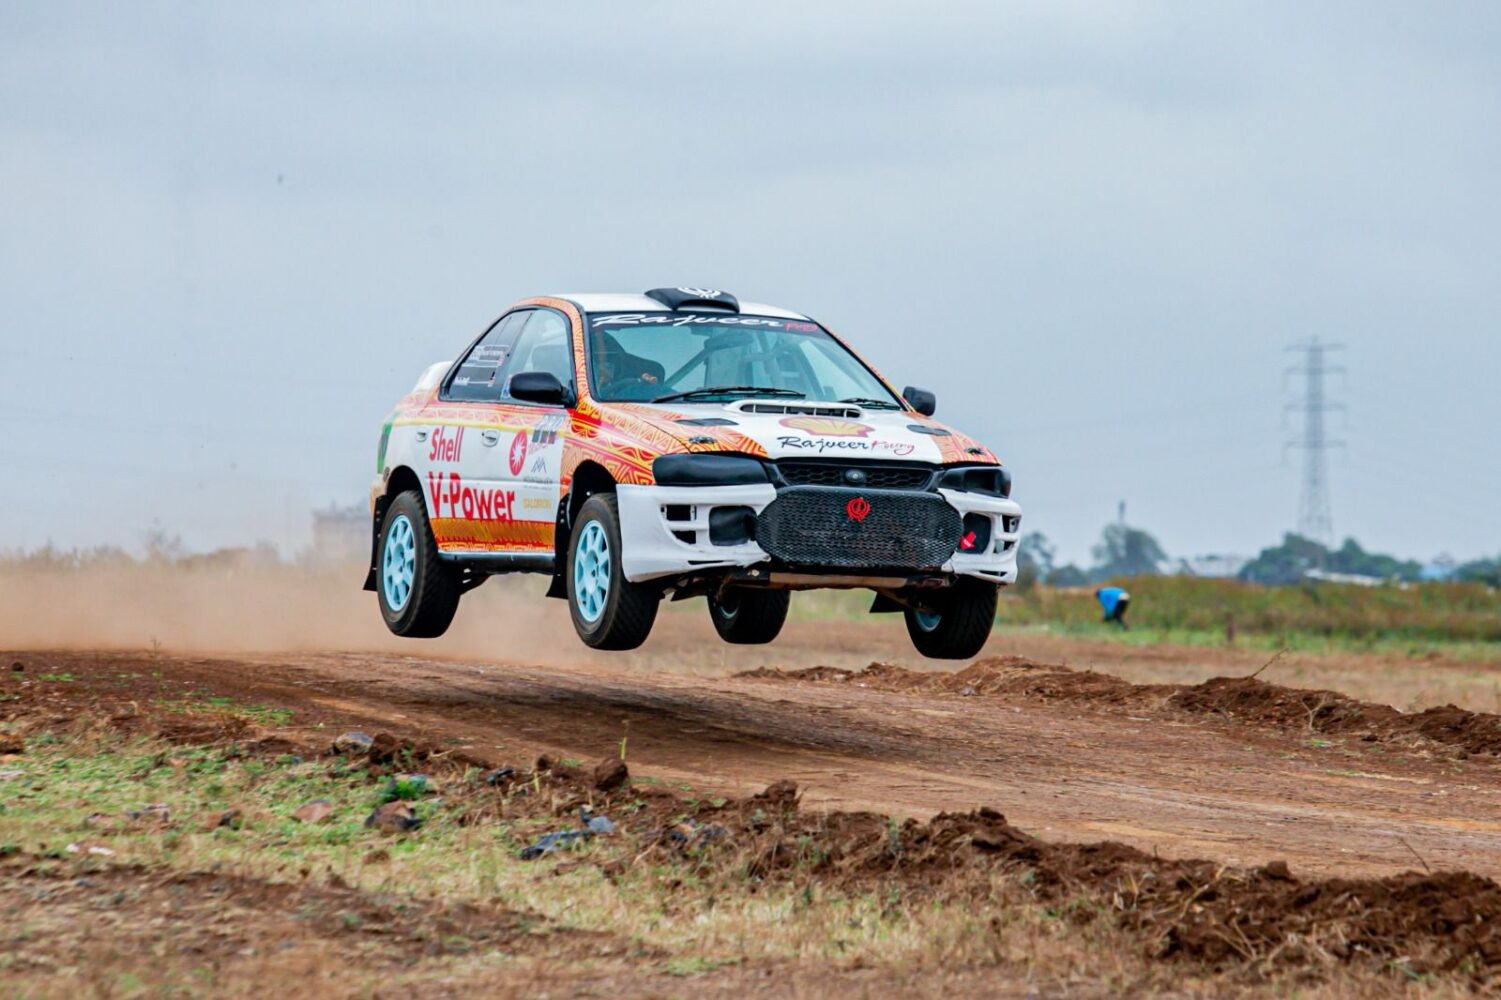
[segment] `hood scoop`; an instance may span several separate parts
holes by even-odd
[[[746,400],[733,404],[728,408],[742,413],[786,415],[803,415],[852,419],[860,419],[864,413],[857,407],[835,404],[812,404],[793,402],[778,402]]]
[[[722,417],[701,417],[699,418],[677,418],[676,422],[685,426],[712,427],[738,426],[737,422],[731,419]]]

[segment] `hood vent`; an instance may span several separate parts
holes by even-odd
[[[804,415],[852,419],[860,419],[864,413],[857,407],[841,405],[824,405],[787,402],[789,403],[748,400],[733,404],[730,408],[743,413],[789,415]]]

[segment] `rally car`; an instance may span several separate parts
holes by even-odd
[[[646,640],[662,600],[704,596],[717,634],[731,643],[769,643],[783,627],[793,589],[864,588],[875,592],[871,612],[902,612],[915,647],[927,657],[964,658],[979,652],[993,625],[998,588],[1015,580],[1020,507],[1012,500],[1010,471],[983,445],[935,421],[935,395],[910,386],[899,393],[825,326],[798,312],[746,302],[718,289],[673,286],[636,294],[574,294],[525,299],[510,307],[454,361],[431,365],[383,423],[371,496],[372,556],[365,587],[376,592],[384,621],[397,636],[434,637],[447,630],[462,595],[496,573],[529,572],[550,576],[549,596],[567,599],[577,635],[592,648],[624,650]]]

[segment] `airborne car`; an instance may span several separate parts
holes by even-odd
[[[976,654],[990,635],[999,587],[1015,581],[1020,507],[1010,499],[1011,475],[984,446],[933,420],[935,396],[911,387],[899,393],[828,329],[801,313],[745,302],[716,289],[675,287],[634,294],[580,294],[530,298],[513,305],[454,361],[432,365],[383,423],[372,492],[372,561],[365,587],[376,592],[385,623],[397,636],[434,637],[446,631],[462,595],[496,573],[533,572],[550,577],[549,596],[567,599],[578,636],[592,648],[635,649],[647,638],[662,600],[705,596],[714,627],[728,643],[766,643],[780,633],[793,589],[864,588],[875,592],[871,612],[902,612],[915,647],[927,657],[962,658]]]

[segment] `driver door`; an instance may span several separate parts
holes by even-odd
[[[518,528],[519,507],[507,474],[518,446],[515,436],[527,434],[503,394],[514,346],[533,311],[524,309],[504,315],[473,344],[423,415],[423,425],[417,428],[419,471],[434,539],[443,553],[507,553],[526,531]]]

